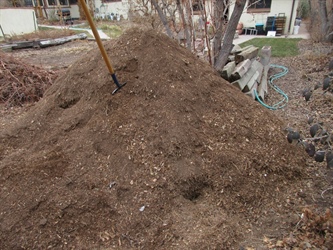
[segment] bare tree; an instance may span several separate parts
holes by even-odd
[[[163,11],[155,0],[151,0],[151,2],[154,7],[157,11],[160,18],[166,30],[167,34],[171,39],[172,37],[172,33],[165,14],[164,15]]]
[[[332,37],[333,33],[332,34],[333,27],[332,12],[330,13],[328,13],[327,8],[327,4],[326,0],[319,0],[319,13],[321,24],[321,32],[323,41],[330,42],[328,41],[332,41]]]
[[[199,9],[200,9],[201,17],[204,23],[204,38],[208,55],[208,60],[211,65],[212,63],[211,53],[211,49],[210,40],[211,40],[208,33],[209,33],[208,28],[208,21],[206,9],[206,1],[204,0],[200,0]]]
[[[216,57],[219,53],[221,49],[223,35],[224,35],[226,19],[226,11],[228,7],[227,4],[227,0],[216,0],[214,7],[214,13],[212,18],[212,22],[214,29],[214,33],[213,48],[214,62],[215,64]]]
[[[316,42],[332,42],[333,38],[333,19],[332,4],[332,0],[328,1],[324,0],[319,0],[317,1],[309,1],[310,18],[309,31],[312,40]]]
[[[93,17],[94,15],[95,6],[95,2],[92,0],[87,0],[86,3],[89,10],[91,16]],[[86,20],[87,18],[85,12],[84,12],[80,1],[77,2],[79,11],[80,17],[82,20]]]
[[[227,26],[225,33],[224,32],[224,27],[226,12],[229,2],[226,0],[216,0],[215,10],[212,17],[213,23],[213,36],[209,37],[207,27],[207,15],[206,11],[205,0],[200,0],[199,8],[204,24],[204,37],[206,45],[207,45],[209,61],[211,64],[210,41],[214,37],[214,59],[213,63],[215,68],[218,70],[222,69],[226,63],[230,52],[232,48],[235,31],[242,13],[246,4],[246,0],[235,0],[235,7]],[[167,16],[171,16],[175,14],[175,12],[171,12],[164,8],[164,7],[169,8],[163,4],[163,10],[156,0],[151,0],[152,5],[155,7],[169,37],[172,37],[172,34],[169,22]],[[191,49],[190,40],[194,38],[194,34],[187,29],[187,25],[181,0],[176,0],[177,9],[183,23],[187,48]],[[185,0],[184,5],[189,4],[189,7],[192,8],[191,0],[187,1]],[[174,16],[170,19],[175,22]],[[190,19],[190,24],[194,21]],[[191,14],[189,18],[193,18]]]
[[[186,22],[184,11],[182,7],[181,2],[180,0],[176,0],[177,6],[178,11],[182,21],[185,35],[186,39],[186,47],[189,49],[191,49],[191,35],[188,27],[187,20]]]
[[[224,36],[223,43],[223,44],[219,52],[215,62],[214,65],[215,69],[220,70],[223,68],[226,63],[228,59],[229,54],[232,49],[233,45],[233,41],[236,29],[246,3],[246,0],[236,0],[235,5],[235,7],[229,21],[228,22],[227,28]]]

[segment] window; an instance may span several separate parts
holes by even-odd
[[[32,0],[25,0],[24,3],[25,1],[25,5],[23,6],[28,7],[32,7],[33,5],[33,4]]]
[[[70,5],[77,4],[78,0],[69,0]]]
[[[58,5],[58,1],[56,0],[48,0],[48,6],[56,6]],[[69,6],[68,0],[59,0],[59,4],[62,6]]]
[[[248,3],[248,7],[247,12],[270,12],[271,4],[272,0],[249,0]]]
[[[199,14],[200,14],[201,10],[203,10],[203,5],[201,0],[195,0],[192,2],[192,6],[194,14],[194,15]]]
[[[59,4],[61,5],[68,6],[69,4],[68,0],[59,0]]]
[[[43,0],[33,0],[33,4],[35,7],[42,6],[40,7],[44,6],[44,4]]]

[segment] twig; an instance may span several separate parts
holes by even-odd
[[[324,135],[324,136],[309,138],[305,138],[301,139],[304,141],[305,140],[310,140],[311,141],[321,139],[326,138],[330,135]]]
[[[16,80],[20,83],[22,84],[19,79],[14,76],[9,69],[6,68],[2,60],[1,63],[4,69],[5,70]]]
[[[303,219],[304,215],[302,213],[300,217],[301,218],[297,223],[295,227],[295,229],[296,231],[300,223]]]
[[[19,61],[7,56],[0,52],[1,58],[0,63],[1,73],[3,77],[0,80],[0,102],[4,103],[8,106],[21,105],[26,102],[38,101],[43,95],[46,89],[51,85],[52,85],[53,79],[51,75],[55,75],[54,74],[40,68],[31,66],[23,63]]]
[[[130,246],[134,246],[132,245],[134,241],[135,244],[138,244],[138,241],[135,239],[134,239],[128,235],[126,234],[121,234],[122,238],[127,239],[129,242]]]
[[[321,193],[321,197],[324,199],[323,195],[326,191],[331,190],[333,189],[333,186],[332,186],[328,188]]]

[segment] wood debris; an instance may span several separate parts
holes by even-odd
[[[243,92],[255,99],[258,97],[263,101],[267,92],[267,77],[268,73],[271,54],[271,46],[264,46],[261,50],[261,56],[259,61],[257,59],[259,52],[259,48],[252,45],[250,45],[243,48],[237,47],[233,49],[229,58],[230,62],[219,72],[222,78],[223,78],[240,89]]]
[[[39,100],[43,95],[46,89],[52,84],[56,77],[55,73],[52,71],[47,71],[37,67],[27,64],[23,61],[20,61],[3,52],[0,51],[0,102],[6,104],[6,106],[14,106],[21,105],[27,102],[34,102]]]

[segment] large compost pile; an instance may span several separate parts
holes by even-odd
[[[306,156],[304,150],[287,142],[283,129],[283,123],[273,114],[227,83],[208,65],[190,52],[162,34],[153,31],[129,30],[114,43],[105,45],[120,82],[128,82],[115,96],[111,94],[115,87],[99,51],[95,49],[74,64],[48,89],[43,98],[15,124],[4,128],[0,132],[1,145],[0,172],[0,223],[0,249],[44,249],[48,248],[103,249],[234,249],[261,244],[264,235],[280,237],[283,229],[288,230],[290,225],[284,221],[295,221],[289,212],[302,202],[299,193]]]

